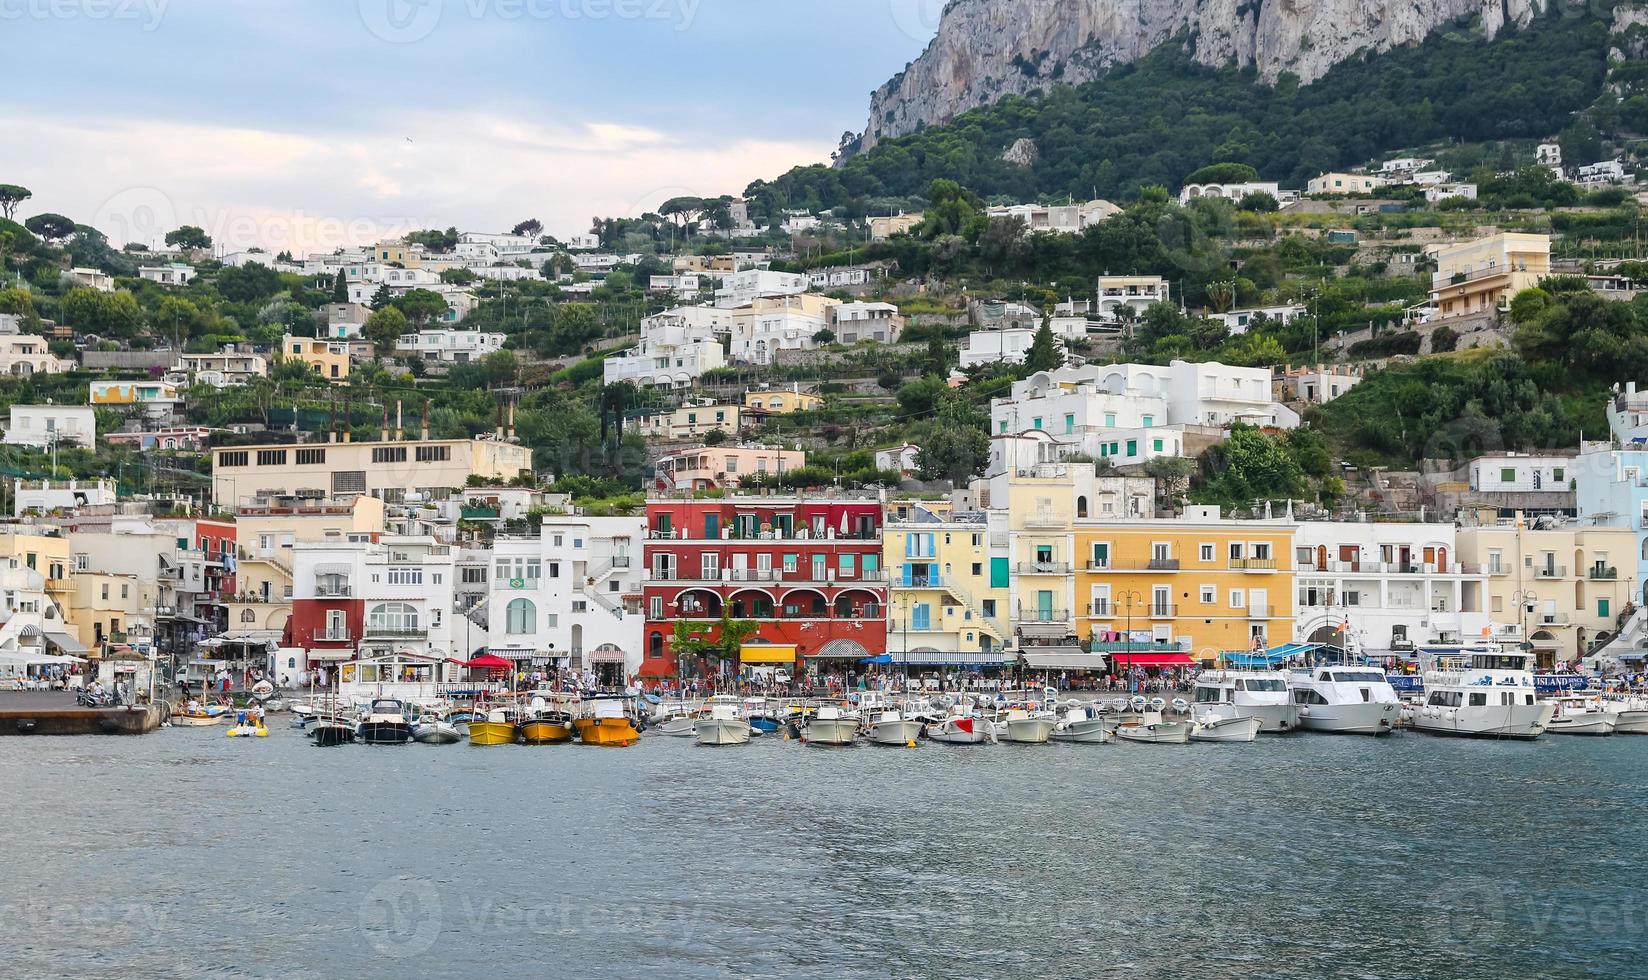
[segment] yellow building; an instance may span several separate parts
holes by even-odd
[[[823,402],[822,396],[809,392],[803,392],[797,387],[791,390],[757,390],[745,391],[743,407],[756,411],[761,411],[771,414],[788,414],[793,412],[814,410],[822,406]]]
[[[72,588],[67,594],[69,601],[64,607],[65,619],[83,645],[96,655],[101,653],[104,643],[124,643],[128,641],[128,630],[139,629],[147,633],[156,604],[158,585],[153,582],[144,582],[137,576],[86,569],[76,570],[71,580]]]
[[[152,403],[164,403],[179,400],[178,387],[167,382],[155,381],[129,382],[125,381],[94,381],[89,383],[89,405],[128,406]]]
[[[888,649],[896,662],[913,668],[1002,663],[1011,637],[1006,610],[1010,592],[1005,564],[992,563],[988,529],[983,514],[943,517],[917,505],[909,509],[907,519],[887,523],[883,531],[883,564],[889,577]]]
[[[1439,318],[1489,314],[1507,309],[1510,298],[1523,289],[1532,287],[1550,273],[1550,236],[1545,234],[1502,233],[1473,241],[1428,247],[1427,252],[1437,263],[1430,294],[1431,305],[1435,307]]]
[[[20,525],[10,525],[0,536],[0,558],[16,558],[22,566],[39,572],[45,580],[45,592],[66,614],[69,609],[73,584],[70,577],[71,553],[69,538],[63,536],[28,533]]]
[[[1096,640],[1098,649],[1111,655],[1142,644],[1180,649],[1201,662],[1215,661],[1220,653],[1272,646],[1292,640],[1294,617],[1293,522],[1280,520],[1233,521],[1221,519],[1218,507],[1190,507],[1182,518],[1120,523],[1077,520],[1075,538],[1079,563],[1075,572],[1079,637]]]
[[[349,346],[347,342],[313,338],[296,337],[287,334],[281,340],[281,355],[283,359],[300,361],[314,367],[322,377],[335,383],[346,382],[350,372],[350,361]]]
[[[657,439],[678,440],[698,439],[711,431],[720,431],[734,436],[743,428],[742,408],[735,404],[718,404],[710,402],[703,404],[688,404],[676,409],[645,416],[638,422],[638,429],[644,437]]]
[[[1638,534],[1631,528],[1570,525],[1547,529],[1531,529],[1520,519],[1501,525],[1460,528],[1457,539],[1460,561],[1481,566],[1487,577],[1488,612],[1496,623],[1513,624],[1496,632],[1496,640],[1526,638],[1542,667],[1583,656],[1605,634],[1612,636],[1634,591]]]

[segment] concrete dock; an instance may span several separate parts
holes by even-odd
[[[52,692],[0,692],[0,736],[19,735],[81,735],[92,734],[121,735],[142,734],[158,729],[166,710],[160,705],[106,708],[90,708],[77,705],[74,693]]]

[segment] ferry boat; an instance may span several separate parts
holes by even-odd
[[[1260,731],[1269,733],[1294,731],[1300,724],[1300,706],[1294,702],[1289,693],[1287,674],[1279,670],[1214,669],[1201,672],[1195,679],[1193,698],[1197,704],[1230,704],[1238,716],[1260,718]]]
[[[697,719],[693,725],[697,744],[715,746],[748,744],[751,739],[751,725],[741,711],[738,699],[726,695],[713,697],[707,704],[707,713]]]
[[[1306,730],[1333,733],[1372,735],[1386,735],[1393,731],[1401,715],[1401,702],[1382,669],[1367,665],[1335,664],[1296,668],[1289,672],[1287,682],[1291,696],[1299,711],[1299,725]]]
[[[1438,735],[1499,738],[1534,739],[1547,732],[1556,705],[1538,700],[1530,665],[1531,654],[1494,648],[1463,648],[1458,655],[1434,657],[1423,673],[1425,695],[1422,702],[1403,712],[1414,729]]]
[[[574,719],[574,726],[580,740],[585,744],[618,747],[632,746],[640,739],[640,732],[627,710],[624,699],[616,697],[597,697],[586,702],[589,708],[588,713]]]

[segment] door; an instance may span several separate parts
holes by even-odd
[[[730,556],[731,566],[731,580],[736,581],[749,581],[748,553],[735,553]]]
[[[1054,620],[1053,609],[1053,592],[1049,590],[1040,590],[1037,594],[1037,621],[1048,622]]]
[[[1248,613],[1250,617],[1268,617],[1272,614],[1268,607],[1268,589],[1248,589]]]
[[[769,552],[756,555],[756,579],[763,581],[772,581],[772,556]],[[735,569],[738,561],[742,556],[737,556],[735,560]]]

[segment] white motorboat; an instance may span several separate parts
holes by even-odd
[[[1403,713],[1415,729],[1433,734],[1472,737],[1533,739],[1547,732],[1556,705],[1538,700],[1527,653],[1484,647],[1468,648],[1455,655],[1434,658],[1423,673],[1425,693],[1422,702]]]
[[[1092,706],[1084,703],[1073,703],[1064,710],[1049,735],[1052,740],[1080,744],[1100,744],[1112,741],[1114,734],[1111,728]]]
[[[1022,708],[1013,708],[1005,712],[996,723],[995,732],[1002,741],[1023,744],[1046,744],[1058,720],[1052,712],[1027,710]]]
[[[694,731],[698,745],[718,746],[747,744],[752,736],[749,721],[743,716],[735,699],[713,698],[708,707],[708,714],[697,719],[694,724]]]
[[[1596,736],[1610,736],[1615,734],[1617,723],[1615,715],[1605,709],[1600,698],[1570,697],[1553,699],[1556,706],[1547,729],[1549,734],[1558,734]]]
[[[696,716],[689,714],[679,714],[669,716],[664,720],[655,724],[650,730],[662,735],[681,737],[692,737],[696,735]]]
[[[1148,715],[1140,720],[1126,722],[1118,726],[1115,731],[1116,737],[1130,742],[1164,744],[1186,744],[1189,740],[1192,725],[1186,722],[1169,722],[1160,720],[1159,714],[1155,714],[1153,719]]]
[[[1259,717],[1240,713],[1233,705],[1222,703],[1199,703],[1190,709],[1191,723],[1189,738],[1196,741],[1219,742],[1255,742],[1263,722]]]
[[[1393,731],[1401,713],[1401,702],[1382,669],[1372,666],[1340,664],[1292,669],[1286,677],[1291,696],[1298,709],[1300,726],[1306,730],[1332,733],[1384,735]]]
[[[898,710],[889,709],[878,712],[868,726],[867,731],[868,740],[873,744],[896,746],[914,746],[922,731],[922,724],[919,719]]]
[[[1623,697],[1604,700],[1604,708],[1614,716],[1615,724],[1615,733],[1621,735],[1648,735],[1648,699],[1637,697]]]
[[[995,740],[990,721],[963,709],[955,709],[947,716],[926,726],[925,733],[930,740],[944,744],[967,745],[979,744]]]
[[[1233,706],[1238,714],[1260,718],[1262,733],[1292,732],[1298,727],[1300,718],[1299,705],[1295,704],[1289,694],[1287,674],[1279,670],[1214,669],[1201,672],[1195,679],[1193,699],[1198,704],[1226,703]]]
[[[830,746],[843,746],[852,744],[857,736],[860,719],[856,713],[845,711],[835,703],[818,706],[816,713],[806,721],[803,731],[803,737],[807,743]]]

